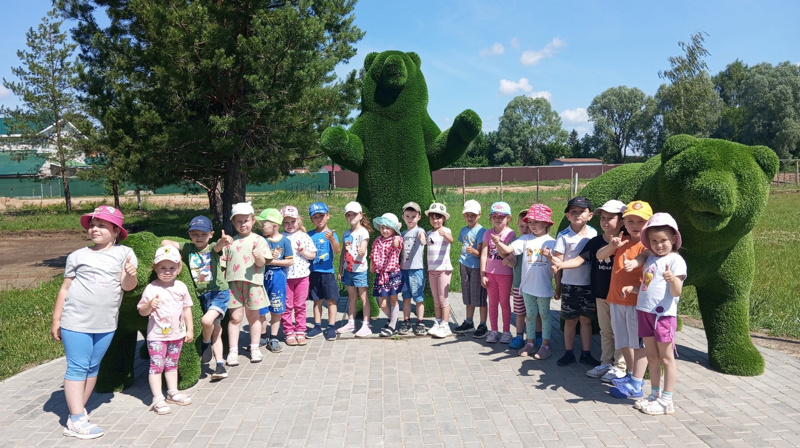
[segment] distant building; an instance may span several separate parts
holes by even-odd
[[[56,146],[52,137],[55,131],[55,123],[43,128],[36,136],[41,136],[41,143],[32,144],[28,142],[13,140],[22,136],[18,134],[9,134],[4,118],[0,117],[0,177],[47,177],[60,176],[63,168],[59,161]],[[78,170],[90,168],[84,153],[66,160],[66,168],[70,176],[75,176]],[[75,126],[67,122],[62,131],[68,135],[81,135]]]
[[[329,173],[333,170],[331,165],[323,165],[317,173]],[[337,172],[343,171],[342,170],[341,166],[335,165],[334,165],[336,173]]]
[[[598,165],[602,165],[603,161],[599,159],[595,158],[560,158],[554,160],[550,162],[549,166],[575,166]]]

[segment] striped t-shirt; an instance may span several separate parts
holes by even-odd
[[[453,269],[450,258],[450,248],[451,244],[440,235],[438,230],[432,230],[427,233],[427,259],[429,271],[452,271]],[[440,227],[444,232],[452,235],[450,229],[446,227]]]

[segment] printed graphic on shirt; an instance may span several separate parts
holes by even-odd
[[[643,279],[641,287],[641,291],[647,291],[648,288],[655,274],[657,267],[658,266],[654,263],[649,265],[647,269],[643,274]]]
[[[213,276],[211,268],[211,252],[208,251],[198,253],[196,252],[190,254],[189,262],[189,266],[191,274],[195,283],[205,283],[213,281]]]

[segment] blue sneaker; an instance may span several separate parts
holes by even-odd
[[[520,336],[515,336],[509,344],[509,348],[514,349],[518,349],[522,348],[525,344],[524,339]]]
[[[634,389],[634,387],[630,382],[621,386],[616,386],[609,389],[610,394],[616,398],[622,398],[620,399],[631,398],[639,398],[643,396],[643,391],[641,388],[638,390]]]
[[[307,332],[305,336],[307,338],[312,339],[322,334],[323,332],[322,327],[319,325],[315,325],[312,329]]]
[[[616,387],[619,387],[624,385],[630,382],[632,378],[630,373],[629,373],[624,376],[620,378],[616,378],[611,380],[612,385]]]

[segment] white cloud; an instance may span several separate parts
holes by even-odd
[[[0,99],[6,98],[6,97],[10,96],[11,92],[10,90],[5,87],[1,85],[0,86]]]
[[[511,95],[521,91],[528,93],[533,91],[533,88],[528,79],[523,77],[519,81],[515,81],[504,79],[503,78],[500,82],[498,94],[504,96]]]
[[[520,41],[517,37],[513,37],[515,38],[512,38],[510,44],[512,48],[519,49],[520,47]]]
[[[579,107],[574,109],[567,109],[563,111],[560,115],[564,121],[571,123],[588,123],[589,119],[587,109]]]
[[[556,37],[541,50],[529,50],[522,53],[521,62],[524,65],[529,66],[538,64],[543,58],[552,57],[558,50],[566,45],[566,42]]]
[[[501,43],[497,42],[491,47],[484,48],[480,52],[480,56],[482,57],[498,55],[504,54],[505,49]]]
[[[531,98],[543,98],[547,100],[548,102],[552,102],[552,93],[549,91],[534,91],[527,95]]]

